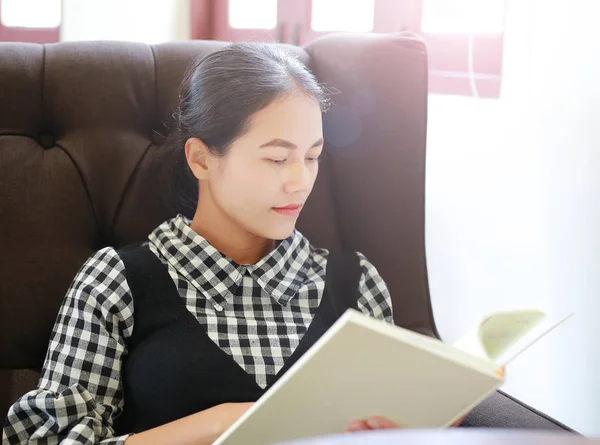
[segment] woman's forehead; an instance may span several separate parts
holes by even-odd
[[[293,133],[313,128],[320,133],[322,126],[322,121],[320,105],[317,101],[305,95],[295,94],[274,101],[264,108],[260,110],[250,117],[247,128],[247,133],[270,133],[272,138],[278,137],[284,139],[286,132]],[[273,134],[281,131],[281,135]]]

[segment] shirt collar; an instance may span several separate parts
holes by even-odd
[[[174,267],[178,273],[195,287],[220,311],[227,302],[231,302],[239,287],[246,271],[254,278],[257,284],[277,302],[284,306],[297,294],[299,288],[307,278],[311,247],[309,241],[296,229],[291,236],[280,242],[275,249],[254,265],[240,265],[217,250],[204,238],[189,227],[190,220],[181,214],[174,218],[163,223],[150,234],[149,239],[166,261]]]
[[[295,229],[291,236],[280,242],[276,248],[256,264],[248,266],[248,270],[264,291],[270,294],[275,301],[284,306],[296,295],[300,287],[307,280],[307,272],[310,266],[311,246],[307,239]]]

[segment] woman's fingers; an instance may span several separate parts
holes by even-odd
[[[454,427],[458,427],[464,420],[464,419],[468,416],[466,415],[464,416],[450,426]]]
[[[399,425],[392,421],[386,418],[378,416],[374,416],[366,420],[367,425],[372,429],[390,429],[399,428]]]
[[[401,428],[401,426],[394,422],[386,418],[378,416],[374,416],[366,419],[358,419],[351,422],[346,430],[348,432],[352,432],[370,430],[392,429]],[[460,425],[464,420],[467,416],[465,415],[451,425],[452,427],[456,427]]]
[[[378,416],[374,416],[366,419],[359,419],[351,422],[348,427],[346,431],[348,432],[352,432],[369,430],[392,429],[399,428],[399,425],[392,421],[383,417]]]
[[[358,419],[360,420],[355,420],[351,422],[346,430],[347,432],[351,432],[362,431],[371,429],[368,425],[365,420]]]

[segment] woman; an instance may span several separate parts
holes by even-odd
[[[210,444],[228,427],[333,323],[345,307],[353,307],[371,316],[392,322],[391,299],[382,278],[363,255],[355,253],[334,257],[325,250],[315,248],[295,228],[297,218],[314,185],[323,144],[321,115],[327,99],[311,73],[299,61],[266,44],[234,44],[205,57],[191,67],[181,89],[175,145],[188,175],[193,174],[195,212],[191,220],[179,215],[156,228],[144,244],[118,250],[108,247],[97,252],[82,266],[68,291],[55,324],[38,389],[27,393],[11,407],[3,432],[3,445],[29,442],[84,444]],[[352,421],[348,430],[396,427],[387,419],[375,418]],[[355,299],[333,293],[333,280],[349,282]],[[354,261],[356,273],[329,274],[343,259]]]

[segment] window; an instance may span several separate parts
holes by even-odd
[[[368,32],[373,30],[374,24],[374,0],[312,0],[312,19],[311,24],[312,30],[320,32],[333,31],[362,32]]]
[[[41,43],[53,43],[59,41],[59,35],[62,16],[61,0],[0,0],[0,42],[5,41]]]
[[[304,44],[329,32],[368,32],[389,33],[403,31],[411,31],[421,35],[427,46],[429,74],[429,89],[431,93],[451,94],[481,97],[499,97],[501,83],[505,9],[507,0],[211,0],[190,0],[195,3],[210,4],[211,24],[206,21],[206,9],[199,8],[194,20],[208,31],[203,34],[197,31],[193,35],[232,41],[276,41],[294,44]]]
[[[427,45],[429,60],[429,88],[432,93],[454,94],[480,97],[499,97],[501,82],[505,4],[506,0],[414,0],[421,4],[421,16],[420,31]]]
[[[427,33],[469,33],[473,34],[492,33],[502,33],[504,28],[504,0],[423,0],[422,23],[422,32]]]
[[[0,22],[3,27],[26,28],[33,28],[37,29],[44,28],[58,28],[61,23],[61,0],[0,0]]]
[[[227,41],[255,41],[264,42],[285,41],[284,28],[283,22],[289,22],[287,11],[292,6],[296,5],[296,0],[189,0],[192,7],[192,38],[206,38]]]
[[[228,18],[229,24],[232,28],[241,29],[274,29],[277,25],[277,0],[229,0],[229,7]]]

